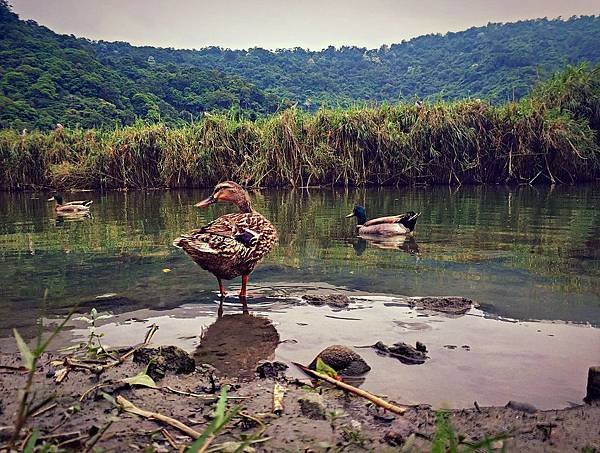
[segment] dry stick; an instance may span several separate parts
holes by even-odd
[[[137,407],[119,394],[116,398],[117,403],[124,411],[135,414],[144,418],[157,420],[167,424],[181,431],[196,440],[201,434],[179,421],[171,417],[155,412],[147,411]]]
[[[310,369],[299,363],[291,362],[307,374],[318,379],[320,379],[332,384],[342,389],[364,398],[370,401],[376,405],[397,414],[402,415],[407,409],[407,407],[401,407],[388,402],[368,392],[343,382],[337,380],[333,378]]]
[[[163,387],[159,387],[158,390],[166,390],[179,395],[195,397],[202,398],[208,400],[218,400],[218,397],[213,395],[201,394],[189,392],[178,390],[168,386]],[[230,400],[243,400],[248,399],[251,397],[233,396],[228,396],[227,399]]]
[[[48,411],[57,407],[57,403],[54,403],[38,410],[29,416],[31,417],[35,417],[40,415]]]
[[[111,384],[107,382],[104,382],[97,384],[88,389],[80,396],[79,401],[82,402],[86,397],[88,395],[95,390],[96,390],[105,386],[111,385]]]
[[[167,429],[163,429],[162,428],[161,433],[172,447],[176,450],[180,450],[178,449],[180,448],[176,441],[173,437],[168,431]]]
[[[5,372],[11,372],[15,371],[24,372],[28,372],[28,370],[26,367],[22,366],[15,367],[17,366],[0,365],[0,370],[8,370]]]

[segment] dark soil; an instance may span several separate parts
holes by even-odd
[[[200,432],[204,430],[213,414],[217,394],[222,385],[229,385],[229,407],[239,403],[245,415],[235,417],[212,445],[218,445],[228,441],[239,441],[241,436],[254,434],[260,429],[255,420],[260,420],[265,426],[262,436],[270,439],[252,446],[259,451],[396,451],[403,445],[417,451],[429,450],[435,430],[436,411],[426,406],[410,408],[402,417],[378,410],[361,398],[324,385],[313,389],[308,379],[301,381],[281,378],[278,382],[286,387],[281,417],[273,414],[273,388],[276,381],[269,379],[241,380],[220,375],[212,367],[199,364],[196,353],[197,368],[190,374],[175,374],[165,367],[165,377],[158,381],[159,389],[132,387],[119,381],[145,370],[145,364],[128,361],[107,370],[98,377],[86,370],[70,371],[64,383],[55,384],[56,369],[50,362],[54,357],[45,355],[35,376],[34,386],[37,400],[55,394],[54,402],[44,406],[39,414],[30,419],[24,433],[35,427],[43,440],[73,451],[80,451],[88,446],[92,435],[108,423],[111,418],[115,420],[95,446],[112,451],[125,448],[134,452],[152,444],[158,451],[176,451],[176,447],[191,444],[191,439],[179,431],[160,422],[122,412],[103,396],[102,392],[113,397],[120,395],[141,408],[173,417]],[[477,441],[490,436],[506,436],[494,445],[512,451],[581,451],[584,447],[596,452],[600,447],[600,406],[596,404],[551,411],[519,410],[503,407],[479,407],[450,411],[449,420],[455,431],[465,441]],[[20,358],[13,354],[0,354],[0,452],[9,439],[16,409],[17,393],[25,384],[26,373],[5,367],[20,367]],[[304,415],[298,402],[311,394],[320,394],[320,398],[309,398],[314,404],[323,404],[324,418]],[[102,382],[106,386],[90,392],[81,402],[80,397],[89,389]],[[194,392],[195,396],[174,393],[166,387],[183,392]]]

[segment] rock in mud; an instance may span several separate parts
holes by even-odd
[[[434,296],[430,297],[418,297],[412,298],[412,305],[418,309],[434,311],[454,315],[464,315],[468,310],[477,305],[474,301],[464,297],[456,297],[452,296],[448,297],[443,297]]]
[[[306,417],[313,419],[325,419],[325,413],[326,415],[325,406],[322,397],[316,393],[309,393],[304,396],[300,397],[298,400],[302,414]]]
[[[317,359],[320,358],[326,364],[333,368],[338,374],[345,376],[358,376],[366,373],[372,369],[360,355],[348,347],[341,345],[332,345],[320,352],[310,364],[309,367],[315,371]]]
[[[428,357],[422,349],[426,349],[425,345],[419,342],[418,343],[419,348],[413,347],[405,343],[401,342],[396,343],[390,346],[385,345],[382,341],[379,341],[373,346],[377,352],[383,355],[388,355],[397,359],[406,364],[423,364]]]
[[[516,411],[519,411],[532,414],[537,412],[538,410],[536,407],[531,404],[528,403],[515,401],[511,400],[504,407],[509,408]]]
[[[329,294],[327,295],[305,295],[301,298],[310,305],[319,306],[327,305],[333,308],[347,308],[350,303],[350,299],[348,296],[337,294]]]
[[[279,361],[274,361],[272,362],[264,360],[260,361],[256,369],[257,373],[261,379],[275,379],[279,377],[284,375],[286,370],[288,369],[288,365],[284,363]]]
[[[193,357],[188,353],[182,349],[176,346],[161,346],[157,347],[147,347],[137,350],[133,356],[133,361],[137,363],[149,364],[147,374],[155,380],[163,378],[168,372],[172,372],[176,374],[189,374],[195,370],[195,362]]]
[[[585,400],[588,404],[589,403],[596,400],[600,400],[600,366],[594,366],[589,368],[588,374],[587,387],[587,394]]]

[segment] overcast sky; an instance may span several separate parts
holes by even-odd
[[[354,45],[374,48],[424,34],[458,31],[492,22],[504,22],[546,16],[550,18],[586,14],[600,14],[600,0],[305,0],[290,1],[280,0],[40,0],[10,0],[14,11],[25,19],[33,19],[57,32],[95,39],[127,41],[135,45],[146,45],[181,48],[199,48],[212,45],[239,49],[257,46],[271,49],[297,47],[319,49],[329,46]]]

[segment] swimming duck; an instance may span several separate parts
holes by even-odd
[[[173,245],[182,249],[202,268],[212,273],[218,280],[220,294],[224,298],[225,292],[222,279],[228,280],[242,275],[242,285],[239,298],[245,298],[247,294],[247,286],[249,275],[255,267],[274,246],[278,238],[276,229],[265,217],[252,209],[249,195],[241,186],[232,181],[226,181],[216,185],[212,193],[209,197],[194,206],[204,208],[218,202],[227,202],[236,205],[241,212],[223,215],[207,225],[182,236],[174,240]]]
[[[416,213],[412,211],[400,215],[383,217],[378,218],[367,221],[365,207],[356,205],[351,213],[346,216],[347,218],[352,217],[357,217],[357,233],[361,236],[374,236],[378,237],[387,236],[398,236],[412,234],[416,224],[417,219],[421,213]]]
[[[89,212],[90,206],[93,202],[92,200],[77,201],[73,201],[65,203],[63,199],[62,195],[57,193],[47,200],[50,201],[56,200],[55,211],[59,214],[83,214]]]

